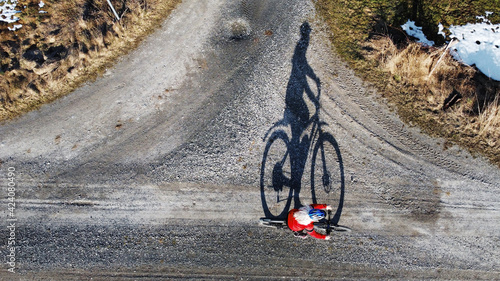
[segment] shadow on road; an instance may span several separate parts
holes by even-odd
[[[335,196],[338,207],[334,219],[338,222],[342,209],[344,193],[344,174],[340,150],[336,141],[332,135],[323,131],[321,127],[327,124],[319,120],[321,84],[320,80],[308,63],[306,55],[310,39],[311,28],[308,22],[304,22],[300,28],[301,37],[296,45],[292,61],[292,68],[286,91],[284,117],[270,128],[263,139],[267,142],[262,160],[260,184],[263,209],[267,218],[285,218],[291,206],[293,198],[294,209],[303,206],[300,195],[307,161],[311,154],[311,201],[316,204],[318,200],[325,200]],[[313,89],[309,83],[308,79],[314,82]],[[331,204],[333,202],[320,202]]]

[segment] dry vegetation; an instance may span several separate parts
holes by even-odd
[[[39,13],[39,0],[18,0],[18,7],[25,7],[19,15],[20,21],[15,24],[23,24],[22,28],[13,32],[8,30],[8,24],[0,22],[0,120],[12,118],[68,93],[82,83],[99,75],[119,57],[134,48],[141,40],[158,26],[181,0],[139,0],[111,1],[121,18],[118,22],[106,1],[88,0],[45,0],[44,13]]]
[[[378,88],[380,93],[391,103],[406,122],[418,126],[431,135],[446,139],[445,148],[452,144],[458,144],[469,149],[472,153],[484,155],[500,167],[500,82],[488,78],[473,67],[464,65],[454,60],[446,49],[446,45],[438,48],[426,47],[411,41],[397,25],[391,26],[387,18],[396,18],[396,15],[381,17],[380,11],[398,10],[391,2],[378,11],[367,4],[382,5],[388,1],[345,1],[341,0],[329,1],[318,0],[317,5],[318,9],[329,24],[333,35],[332,40],[339,54],[366,80]]]
[[[386,36],[373,38],[364,44],[366,57],[378,61],[380,69],[390,74],[388,78],[389,82],[385,88],[384,95],[398,105],[399,112],[407,121],[416,123],[430,133],[445,137],[450,141],[457,143],[469,148],[473,151],[481,151],[488,155],[493,162],[500,163],[499,153],[500,149],[500,113],[499,109],[500,83],[490,79],[482,74],[473,67],[466,66],[454,60],[445,47],[439,48],[425,48],[416,43],[411,43],[406,47],[398,49],[390,38]]]

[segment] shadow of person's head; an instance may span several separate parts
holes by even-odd
[[[297,45],[297,49],[300,50],[301,53],[304,53],[308,47],[309,44],[310,34],[312,30],[308,22],[304,22],[301,26],[300,29],[300,33],[301,37]]]
[[[304,38],[308,38],[312,30],[308,22],[304,22],[301,26],[300,29],[301,37]]]

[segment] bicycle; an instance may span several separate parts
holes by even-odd
[[[286,131],[288,124],[282,120],[274,124],[264,136],[263,141],[267,140],[262,162],[260,184],[262,204],[266,218],[275,220],[285,218],[289,209],[294,190],[291,185],[292,177],[290,140]],[[306,128],[311,127],[308,136],[310,141],[306,158],[312,150],[311,165],[311,199],[314,204],[318,202],[318,197],[321,197],[321,201],[337,207],[333,219],[337,224],[341,214],[344,198],[344,173],[342,160],[338,144],[332,135],[323,131],[322,126],[329,125],[319,119],[319,102],[316,111],[307,124]],[[319,84],[317,99],[319,101],[321,91]],[[281,194],[286,191],[285,187],[289,188],[287,196]],[[307,161],[303,161],[302,172]]]
[[[329,235],[332,231],[341,232],[351,232],[351,229],[345,226],[339,225],[331,222],[333,219],[331,211],[328,211],[328,217],[318,222],[314,222],[314,227],[316,231],[326,235]],[[269,227],[279,229],[288,229],[286,220],[282,220],[265,218],[261,218],[259,222],[261,226]]]

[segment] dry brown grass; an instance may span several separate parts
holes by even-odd
[[[381,68],[391,74],[394,82],[404,85],[418,88],[420,94],[415,99],[427,102],[428,107],[433,110],[442,109],[445,99],[452,93],[454,89],[460,93],[464,97],[469,99],[474,96],[475,92],[473,79],[476,72],[472,67],[465,66],[456,61],[442,48],[426,48],[419,44],[415,43],[411,43],[405,48],[399,50],[389,38],[384,36],[370,41],[365,44],[375,51],[365,53],[367,57],[378,60]]]
[[[473,152],[483,153],[496,164],[500,164],[500,108],[500,83],[486,77],[473,67],[464,65],[455,60],[444,47],[440,48],[424,47],[416,43],[409,43],[406,47],[398,49],[388,36],[377,36],[364,44],[365,50],[364,55],[369,60],[377,61],[380,69],[390,74],[384,94],[392,102],[396,104],[400,114],[406,121],[417,124],[430,134],[444,137],[448,140],[467,147]],[[447,102],[452,97],[456,97],[452,103]]]
[[[39,0],[21,0],[18,5],[27,7],[20,16],[23,28],[14,32],[8,31],[6,24],[0,24],[0,52],[1,56],[0,93],[0,120],[12,118],[42,105],[68,93],[86,81],[97,77],[119,57],[137,46],[142,39],[153,31],[181,0],[142,0],[112,1],[117,11],[121,16],[121,20],[117,22],[106,1],[84,0],[46,1],[44,9],[48,14],[39,14],[38,9]]]
[[[420,44],[412,43],[406,34],[399,26],[409,18],[420,20],[428,30],[427,34],[435,34],[433,30],[439,22],[457,25],[474,22],[474,16],[482,14],[486,11],[494,11],[495,16],[490,18],[494,24],[500,22],[498,1],[464,1],[349,0],[316,0],[315,5],[321,17],[326,21],[332,34],[331,39],[336,51],[358,75],[378,89],[379,93],[394,107],[405,122],[419,126],[428,134],[444,138],[447,145],[455,143],[467,148],[472,152],[484,155],[500,167],[500,118],[499,114],[500,82],[491,80],[472,67],[465,66],[456,61],[447,53],[436,68],[439,57],[444,53],[444,48],[423,48]],[[436,36],[432,40],[444,40],[441,36]],[[454,97],[453,102],[444,103]],[[435,68],[433,75],[428,74]]]

